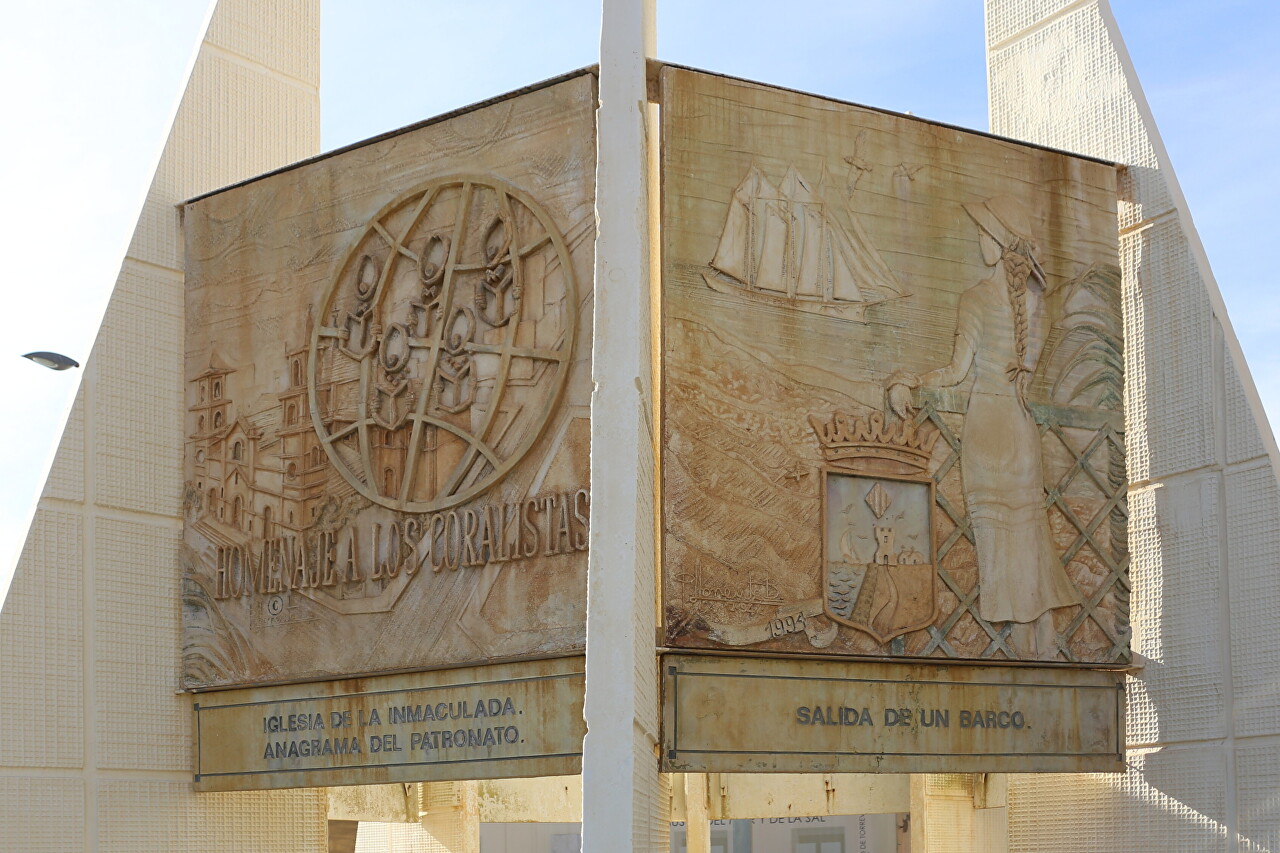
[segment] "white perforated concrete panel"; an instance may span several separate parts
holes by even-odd
[[[318,44],[320,21],[320,8],[313,0],[276,0],[269,4],[254,4],[242,3],[227,5],[210,24],[207,41],[242,58],[266,67],[294,81],[302,91],[313,89],[319,77],[320,52],[296,49],[299,43]],[[311,127],[299,126],[288,130],[305,133]]]
[[[124,779],[98,782],[96,815],[98,849],[104,853],[193,853],[199,851],[327,851],[327,817],[325,796],[322,791],[309,790],[274,792],[194,794],[188,781],[155,781]]]
[[[181,501],[181,481],[175,481],[171,472],[181,465],[182,386],[181,364],[165,354],[182,351],[182,274],[153,268],[126,259],[96,343],[91,366],[97,392],[93,398],[94,439],[92,449],[95,466],[96,502],[101,505],[170,516]],[[146,358],[145,369],[137,362]]]
[[[1069,3],[987,0],[989,80],[993,132],[1118,161],[1128,167],[1121,181],[1120,229],[1126,317],[1127,437],[1131,490],[1132,614],[1135,654],[1146,664],[1130,683],[1129,721],[1130,770],[1124,777],[1010,776],[1010,843],[1016,850],[1273,850],[1280,841],[1280,766],[1280,658],[1274,649],[1280,630],[1280,499],[1275,470],[1276,447],[1180,190],[1105,0]]]
[[[1280,498],[1271,466],[1262,464],[1255,467],[1228,473],[1226,478],[1227,556],[1231,571],[1230,575],[1232,679],[1234,698],[1235,734],[1239,736],[1280,734],[1280,653],[1276,650],[1280,635],[1280,573],[1276,570],[1280,555]]]
[[[1214,463],[1217,449],[1214,400],[1213,317],[1199,277],[1194,268],[1187,243],[1176,220],[1167,217],[1121,239],[1122,285],[1126,340],[1126,404],[1128,471],[1131,482],[1141,482]]]
[[[191,785],[191,699],[178,693],[179,537],[182,509],[181,483],[182,243],[175,205],[184,199],[312,155],[318,146],[318,0],[224,0],[215,12],[105,316],[0,619],[0,851],[191,851],[196,850],[323,851],[327,844],[327,798],[321,790],[196,796]]]
[[[1259,853],[1280,850],[1280,738],[1268,738],[1250,742],[1246,745],[1237,747],[1235,755],[1235,769],[1239,794],[1238,809],[1240,842],[1239,850]]]
[[[1200,747],[1131,752],[1128,774],[1038,775],[1010,777],[1009,850],[1030,853],[1079,853],[1083,851],[1175,851],[1217,853],[1228,850],[1225,811],[1226,758],[1219,749]]]
[[[1121,192],[1120,225],[1125,228],[1169,210],[1172,206],[1167,184],[1158,170],[1161,164],[1126,74],[1126,70],[1097,2],[1059,4],[1061,14],[1045,10],[1044,16],[987,53],[991,128],[998,134],[1112,160],[1130,167]],[[988,19],[997,8],[1014,15],[1031,7],[1027,0],[988,0]]]
[[[1226,374],[1224,388],[1225,404],[1226,462],[1237,463],[1264,457],[1266,452],[1261,436],[1269,427],[1264,424],[1261,429],[1253,414],[1244,390],[1243,383],[1236,368],[1234,359],[1226,358],[1225,363]]]
[[[1224,639],[1205,615],[1219,612],[1222,605],[1220,594],[1221,561],[1219,551],[1221,518],[1218,505],[1221,474],[1201,473],[1138,489],[1130,492],[1131,612],[1134,651],[1146,659],[1145,667],[1129,681],[1128,740],[1132,745],[1225,736],[1227,719],[1223,699],[1227,688],[1221,666]],[[1198,572],[1180,571],[1184,566],[1199,566]]]
[[[137,769],[148,768],[185,770],[190,768],[190,743],[187,733],[192,711],[189,698],[175,696],[179,639],[178,614],[179,586],[177,574],[168,569],[178,561],[179,532],[174,525],[100,518],[96,522],[97,585],[96,596],[101,611],[95,626],[96,673],[95,718],[100,748],[100,767]]]
[[[29,777],[5,774],[0,776],[0,849],[36,853],[60,853],[83,850],[85,838],[85,787],[82,779],[69,777],[53,778]]]
[[[0,739],[0,766],[45,767],[79,767],[83,760],[83,639],[82,610],[83,521],[80,512],[49,508],[37,514],[19,563],[29,569],[15,574],[0,620],[0,717],[5,733]],[[57,736],[50,736],[49,716],[58,717]]]
[[[996,45],[1021,33],[1029,27],[1071,5],[1076,0],[1025,0],[1020,3],[1005,3],[988,7],[986,19],[986,39],[988,45]]]
[[[59,443],[44,489],[43,497],[78,502],[84,500],[84,389],[80,388],[76,395]]]

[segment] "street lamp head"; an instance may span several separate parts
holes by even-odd
[[[78,362],[67,356],[57,353],[41,351],[26,353],[23,357],[50,369],[60,371],[80,366]]]

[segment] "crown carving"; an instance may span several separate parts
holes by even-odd
[[[828,420],[811,414],[808,419],[821,444],[824,458],[830,463],[853,467],[861,461],[882,460],[915,472],[924,472],[927,468],[932,450],[940,434],[936,427],[927,421],[918,425],[907,420],[899,420],[889,425],[884,413],[875,411],[866,416],[855,416],[837,411]]]

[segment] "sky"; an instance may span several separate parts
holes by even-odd
[[[80,376],[78,369],[55,374],[19,357],[32,350],[54,350],[86,362],[208,14],[208,0],[43,0],[0,4],[0,241],[7,308],[0,369],[0,595],[2,599]],[[1112,5],[1267,409],[1280,418],[1280,294],[1265,246],[1275,239],[1266,210],[1280,187],[1280,160],[1272,155],[1280,130],[1280,4],[1272,0],[1112,0]],[[978,0],[658,0],[660,59],[979,129],[987,128],[982,1]],[[598,0],[492,0],[484,4],[427,0],[322,0],[322,148],[331,149],[595,62],[599,39]]]

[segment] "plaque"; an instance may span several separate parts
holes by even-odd
[[[189,202],[182,209],[186,244],[185,518],[182,555],[184,623],[183,686],[192,689],[308,681],[582,653],[585,640],[586,555],[590,502],[588,462],[594,197],[594,76],[580,73],[376,139]]]
[[[583,700],[583,670],[581,657],[346,681],[233,690],[201,696],[195,707],[195,790],[218,791],[383,783],[401,781],[501,778],[579,773],[585,725],[580,711]]]
[[[904,773],[975,772],[1119,772],[1124,770],[1124,675],[1102,671],[955,664],[766,660],[737,657],[669,655],[663,657],[663,770],[670,772]]]
[[[1127,518],[1122,405],[1123,348],[1116,222],[1116,168],[1106,163],[822,98],[669,66],[662,71],[662,645],[685,650],[1123,666],[1129,659]]]

